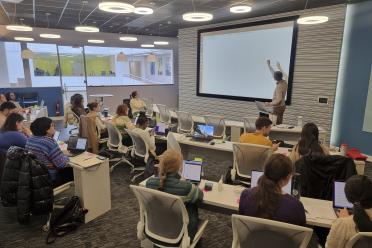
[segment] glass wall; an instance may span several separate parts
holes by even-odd
[[[26,87],[25,82],[25,78],[24,67],[21,55],[21,44],[18,42],[0,42],[0,88],[17,87]]]

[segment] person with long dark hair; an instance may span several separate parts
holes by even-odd
[[[145,143],[147,144],[150,154],[151,155],[155,157],[157,157],[156,150],[155,138],[153,129],[149,130],[146,130],[148,126],[149,122],[148,118],[147,117],[144,112],[140,112],[140,113],[137,119],[136,128],[133,129],[133,132],[137,133],[140,137],[141,136]]]
[[[241,195],[239,207],[239,214],[244,215],[262,218],[289,223],[292,224],[304,226],[306,224],[305,209],[301,202],[296,198],[284,192],[282,188],[288,184],[293,174],[293,165],[291,160],[286,156],[282,154],[273,154],[264,166],[264,173],[259,179],[257,187],[244,190]]]
[[[11,102],[15,104],[15,105],[18,109],[22,109],[22,108],[16,98],[16,96],[14,92],[9,92],[7,93],[6,94],[6,98],[8,102]]]
[[[351,177],[346,181],[345,190],[346,197],[349,202],[353,204],[353,215],[350,215],[346,209],[342,209],[339,213],[339,218],[332,224],[330,232],[327,238],[326,248],[343,248],[352,237],[359,232],[372,232],[372,181],[365,176],[360,175],[356,175]]]
[[[85,114],[84,105],[84,99],[82,95],[80,94],[76,94],[71,97],[71,109],[79,118],[80,116]]]
[[[24,119],[23,116],[17,113],[11,113],[7,118],[5,122],[0,131],[0,152],[5,154],[10,147],[12,146],[16,146],[24,148],[26,144],[27,140],[27,139],[26,135],[22,133],[23,127],[23,123]]]
[[[301,134],[301,137],[298,143],[294,147],[290,155],[291,160],[294,162],[298,161],[301,157],[307,155],[311,154],[324,155],[329,155],[329,149],[325,146],[321,144],[320,145],[319,136],[319,131],[317,126],[313,123],[308,123],[303,126]]]

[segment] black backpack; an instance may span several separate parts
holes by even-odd
[[[82,208],[80,200],[78,196],[73,196],[65,206],[57,213],[53,213],[50,224],[49,232],[46,239],[46,243],[49,244],[54,243],[57,238],[76,230],[84,221],[84,217],[88,210]]]

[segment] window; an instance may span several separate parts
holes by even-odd
[[[17,87],[27,87],[25,78],[24,67],[21,55],[21,44],[18,42],[0,42],[0,88]]]

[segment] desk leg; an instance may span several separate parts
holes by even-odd
[[[232,126],[231,127],[231,141],[234,142],[238,142],[240,141],[241,129],[240,127]]]
[[[111,199],[110,182],[109,165],[108,160],[103,162],[100,166],[94,166],[88,169],[84,169],[74,168],[75,194],[81,199],[83,207],[89,210],[85,217],[85,224],[92,220],[105,213],[111,209]]]

